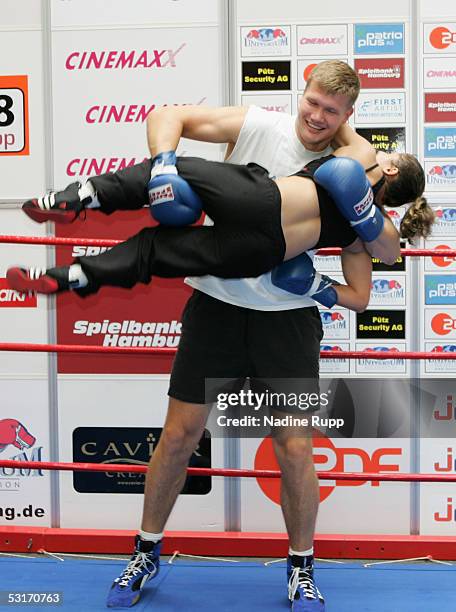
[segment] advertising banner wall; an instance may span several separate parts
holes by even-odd
[[[2,376],[1,384],[2,392],[2,404],[0,408],[0,451],[2,459],[21,461],[49,461],[48,394],[47,381]],[[0,468],[0,526],[51,526],[51,511],[50,472],[39,469]]]

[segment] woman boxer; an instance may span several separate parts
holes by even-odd
[[[223,278],[256,277],[290,260],[297,260],[273,271],[273,284],[294,293],[306,294],[326,305],[334,305],[338,298],[331,279],[317,275],[306,257],[295,258],[304,251],[331,246],[347,247],[355,242],[358,236],[367,243],[382,239],[384,228],[383,204],[398,206],[415,199],[405,216],[401,228],[402,237],[427,236],[434,214],[421,195],[424,189],[424,173],[418,161],[411,155],[377,153],[366,141],[366,146],[356,150],[349,146],[340,148],[332,155],[310,163],[295,175],[274,180],[268,177],[267,171],[255,164],[241,166],[192,158],[176,158],[174,152],[159,154],[152,162],[152,178],[149,184],[152,213],[158,220],[177,224],[198,218],[201,208],[214,220],[213,226],[146,228],[109,251],[98,256],[77,258],[76,265],[43,271],[34,269],[10,268],[7,275],[10,286],[16,290],[46,293],[75,289],[82,295],[88,295],[104,285],[130,287],[139,282],[148,283],[153,275],[164,277],[199,276],[210,274]],[[68,214],[66,203],[59,202],[46,211],[47,219],[58,220],[59,215]],[[37,220],[43,210],[32,200],[27,214]]]

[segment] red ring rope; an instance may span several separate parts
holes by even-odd
[[[121,242],[121,240],[89,238],[68,238],[47,236],[43,237],[21,236],[0,235],[0,243],[21,244],[47,245],[64,246],[90,246],[111,247]],[[447,256],[456,257],[456,249],[401,249],[401,256]],[[326,248],[316,251],[320,255],[338,255],[342,252],[340,248]]]
[[[35,352],[76,353],[132,354],[135,355],[153,354],[162,355],[172,355],[176,353],[177,348],[125,347],[107,347],[103,346],[50,344],[16,343],[0,343],[0,351]],[[334,359],[376,359],[380,360],[389,359],[420,360],[418,359],[439,360],[452,360],[456,359],[456,353],[434,352],[378,351],[324,351],[320,352],[320,358],[326,359],[330,358]]]
[[[99,464],[91,463],[68,463],[8,460],[0,460],[0,467],[18,469],[31,469],[73,471],[116,472],[127,472],[144,473],[148,470],[146,465]],[[317,477],[322,480],[390,481],[411,482],[456,482],[456,474],[430,474],[408,473],[371,473],[317,472]],[[260,478],[281,478],[280,471],[213,468],[187,468],[187,473],[192,476],[214,476]]]

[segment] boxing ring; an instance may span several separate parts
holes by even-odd
[[[316,534],[317,580],[326,598],[328,611],[343,612],[354,609],[377,611],[394,610],[406,611],[453,610],[456,599],[456,566],[449,562],[456,559],[456,536]],[[288,545],[286,534],[230,531],[218,532],[175,532],[166,532],[162,554],[172,556],[163,562],[160,574],[144,592],[135,609],[184,610],[210,610],[216,605],[218,610],[269,610],[288,609],[284,586],[284,560],[275,562],[286,555]],[[133,531],[73,529],[45,527],[2,526],[0,530],[0,575],[10,591],[64,592],[64,609],[102,610],[108,586],[125,561],[103,558],[107,554],[130,554]],[[114,347],[2,342],[0,351],[25,352],[172,355],[176,349],[166,348]],[[456,483],[456,474],[351,472],[317,471],[318,480],[342,481],[432,483]],[[125,472],[146,473],[146,466],[96,463],[0,460],[0,467],[9,469],[117,473]],[[323,351],[320,357],[335,359],[357,359],[456,360],[456,353],[395,351]],[[188,468],[188,475],[215,478],[255,478],[259,480],[280,479],[280,471],[270,470],[208,468]],[[46,237],[0,236],[0,243],[113,247],[118,240],[77,239]],[[402,249],[402,256],[456,256],[456,250]],[[274,562],[240,562],[236,557],[251,557],[253,553],[258,558],[273,558]],[[323,249],[319,254],[338,255],[340,249]],[[373,563],[351,562],[346,560],[375,559],[383,561]],[[197,583],[205,583],[202,590],[193,588]]]

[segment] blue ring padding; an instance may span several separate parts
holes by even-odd
[[[258,563],[189,562],[176,559],[171,566],[163,560],[159,576],[147,584],[140,600],[134,607],[135,612],[141,610],[158,610],[162,612],[207,612],[216,610],[222,612],[289,611],[286,588],[286,571],[284,562],[268,566]],[[454,612],[456,608],[456,567],[428,564],[398,564],[365,568],[360,563],[333,564],[317,563],[315,572],[316,582],[326,600],[326,612],[352,612],[357,609],[366,612]],[[0,610],[16,610],[95,611],[106,611],[105,598],[112,581],[125,568],[125,562],[65,558],[65,562],[44,558],[21,559],[5,557],[0,559],[0,591],[50,592],[63,591],[63,606],[1,606]]]

